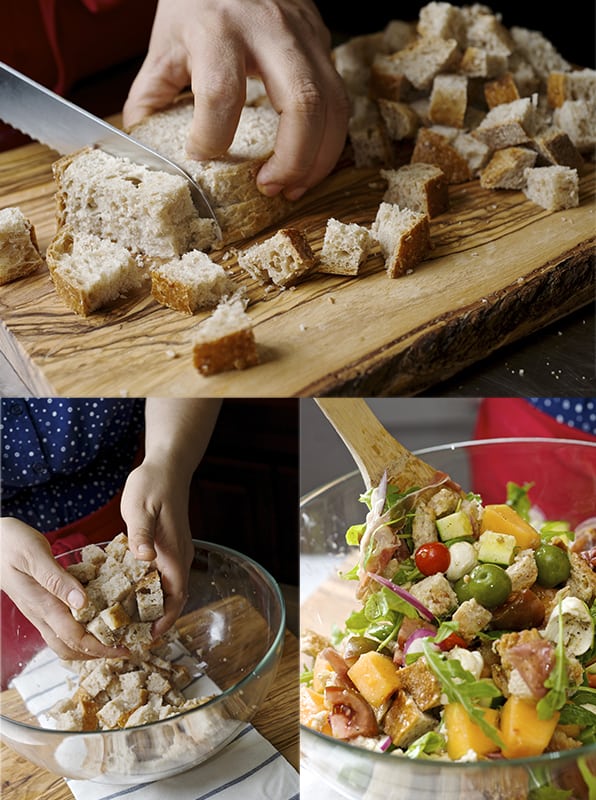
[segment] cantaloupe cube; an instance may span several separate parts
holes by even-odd
[[[493,504],[484,507],[481,523],[481,532],[490,531],[511,535],[515,537],[518,546],[523,549],[532,548],[536,549],[539,545],[541,540],[538,532],[527,522],[510,506],[506,504]]]
[[[331,736],[331,727],[328,718],[328,711],[325,706],[324,695],[314,691],[312,688],[302,684],[300,687],[300,697],[299,704],[300,722],[303,724]]]
[[[542,754],[552,737],[560,716],[559,712],[555,712],[551,718],[545,720],[538,717],[535,701],[511,695],[506,701],[501,711],[500,732],[504,743],[503,754],[506,758],[523,758]]]
[[[362,654],[348,671],[348,675],[358,690],[372,707],[380,707],[399,687],[398,669],[391,658],[375,651],[370,651]]]
[[[447,734],[447,750],[449,757],[453,760],[458,760],[471,750],[481,756],[498,751],[498,745],[489,737],[483,731],[475,721],[471,719],[464,707],[460,703],[454,702],[446,705],[444,711],[444,718]],[[485,720],[497,729],[498,717],[498,710],[489,708],[480,708]]]

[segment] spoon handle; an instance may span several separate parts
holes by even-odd
[[[317,403],[347,447],[355,461],[367,488],[378,485],[384,472],[387,471],[389,482],[404,490],[416,485],[423,486],[433,482],[437,470],[413,454],[393,437],[379,421],[364,399],[356,398],[317,398]]]

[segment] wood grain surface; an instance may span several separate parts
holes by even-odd
[[[263,705],[252,721],[257,730],[297,769],[299,764],[298,739],[298,640],[294,635],[286,631],[282,656],[274,683]],[[1,796],[3,800],[73,800],[73,796],[63,778],[35,765],[1,742],[0,747],[0,760]],[[2,711],[8,714],[14,699],[13,693],[17,690],[8,690],[2,694]],[[245,626],[248,631],[251,626]]]
[[[477,181],[450,187],[450,211],[431,221],[432,253],[412,274],[393,280],[387,277],[378,251],[369,258],[361,277],[351,278],[315,274],[291,290],[267,290],[240,272],[233,250],[216,256],[249,292],[251,314],[262,364],[254,368],[203,378],[192,366],[191,337],[204,312],[189,317],[160,306],[145,292],[87,318],[79,318],[59,301],[46,269],[31,277],[0,288],[0,345],[15,370],[33,393],[71,395],[280,396],[417,394],[495,351],[590,303],[594,299],[595,165],[587,163],[580,173],[580,207],[551,214],[527,200],[521,192],[483,190]],[[304,230],[317,254],[321,246],[327,219],[332,216],[344,221],[371,224],[385,187],[376,170],[356,169],[347,162],[297,204],[288,222]],[[48,245],[55,228],[51,164],[57,154],[35,143],[0,155],[0,206],[19,205],[35,224],[42,251]],[[241,245],[265,238],[271,230]]]

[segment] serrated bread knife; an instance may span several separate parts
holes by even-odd
[[[115,156],[124,157],[135,163],[183,177],[188,183],[192,198],[200,216],[212,218],[215,222],[217,234],[221,234],[214,212],[202,189],[185,170],[175,163],[103,120],[59,96],[0,61],[0,119],[63,155],[71,153],[87,146],[96,146]]]

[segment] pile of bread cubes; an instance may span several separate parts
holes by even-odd
[[[154,642],[151,631],[153,622],[164,614],[163,595],[160,576],[153,563],[135,559],[128,547],[128,537],[122,532],[103,548],[92,543],[81,550],[81,561],[66,567],[85,587],[88,603],[80,610],[71,609],[74,617],[94,636],[105,645],[127,647],[130,657],[93,659],[63,663],[77,674],[76,687],[73,695],[57,702],[48,713],[58,729],[83,731],[124,728],[157,721],[202,704],[209,698],[186,698],[183,691],[197,675],[188,666],[171,660],[172,645],[176,642],[177,650],[187,651],[176,628],[172,628],[165,636]]]
[[[130,134],[182,165],[203,188],[218,221],[198,218],[183,178],[151,171],[93,148],[62,159],[55,164],[58,231],[45,256],[56,291],[71,309],[84,316],[114,301],[149,279],[153,297],[160,303],[187,315],[209,308],[213,313],[197,327],[193,337],[194,366],[205,375],[259,363],[245,289],[225,266],[234,257],[241,271],[266,289],[289,287],[319,272],[357,277],[370,254],[381,252],[390,279],[410,272],[430,253],[431,219],[449,210],[449,186],[477,179],[483,189],[522,191],[530,201],[551,212],[579,205],[579,172],[596,145],[596,70],[572,67],[540,32],[519,27],[507,29],[487,5],[454,6],[447,2],[431,2],[421,8],[417,21],[391,20],[383,31],[353,38],[333,49],[333,59],[353,102],[346,151],[356,168],[376,168],[387,189],[369,226],[328,218],[321,250],[315,253],[305,233],[295,227],[281,227],[248,248],[237,244],[283,221],[293,206],[281,196],[269,199],[259,193],[254,177],[273,150],[279,119],[258,79],[248,79],[246,102],[234,142],[224,158],[197,163],[186,156],[185,143],[192,116],[192,98],[187,97],[136,125]],[[36,260],[29,251],[23,270],[36,270]],[[7,222],[6,212],[0,212],[0,230]]]

